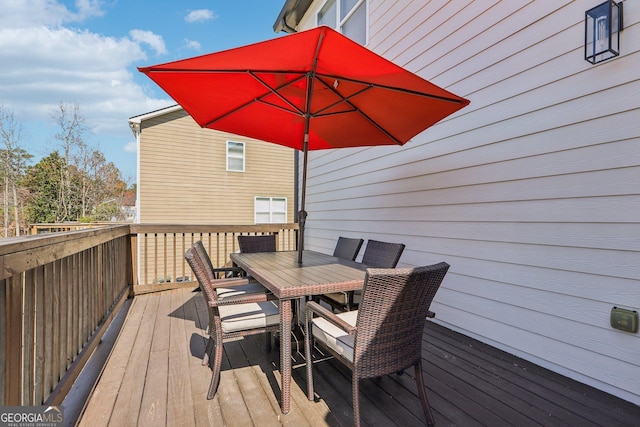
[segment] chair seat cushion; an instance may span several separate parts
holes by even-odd
[[[348,303],[348,297],[346,293],[342,292],[336,292],[332,293],[324,294],[323,296],[332,300],[340,304],[345,305]]]
[[[354,345],[355,335],[349,335],[344,331],[323,318],[313,318],[313,324],[312,333],[315,339],[349,361],[353,361]],[[341,318],[348,323],[354,326],[356,325],[358,310],[336,314]]]
[[[279,314],[279,308],[274,301],[267,301],[258,303],[238,304],[219,307],[219,311],[221,320],[222,332],[228,333],[259,328],[263,328],[279,324],[280,317]]]
[[[217,295],[220,299],[247,294],[262,293],[266,293],[266,288],[258,282],[255,282],[237,286],[226,287],[222,287],[216,288]]]

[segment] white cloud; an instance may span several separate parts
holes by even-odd
[[[77,17],[79,21],[92,17],[103,16],[104,12],[102,9],[102,0],[76,0],[76,7],[78,8],[78,12]]]
[[[75,0],[76,9],[72,12],[60,2],[53,0],[2,0],[2,11],[0,15],[0,103],[12,111],[19,120],[29,123],[26,134],[32,134],[27,144],[46,144],[40,151],[32,145],[25,146],[30,151],[38,154],[50,152],[53,136],[40,136],[39,133],[51,133],[35,127],[52,127],[51,112],[61,103],[77,103],[91,133],[90,140],[98,140],[107,155],[109,150],[131,153],[128,143],[132,135],[127,122],[129,117],[175,104],[164,95],[162,99],[150,95],[156,89],[151,81],[141,78],[134,66],[147,64],[147,54],[167,54],[163,38],[149,31],[133,30],[125,37],[112,37],[64,25],[79,22],[86,18],[100,16],[102,12],[100,0]]]
[[[188,13],[185,17],[185,21],[189,23],[196,22],[201,22],[210,20],[218,18],[213,11],[206,9],[201,9],[197,10],[194,10]]]
[[[155,53],[161,55],[168,53],[166,48],[162,37],[153,33],[149,31],[135,29],[130,31],[130,35],[134,41],[140,43],[144,43],[148,45],[157,52]]]
[[[102,0],[76,0],[77,11],[71,11],[63,4],[56,0],[6,0],[2,2],[2,13],[0,13],[0,28],[27,28],[37,25],[42,25],[54,27],[69,23],[80,22],[88,18],[103,15],[102,4]]]
[[[136,153],[137,151],[137,143],[135,142],[130,142],[124,146],[124,151],[130,153]]]
[[[188,49],[197,50],[197,51],[201,50],[201,46],[200,42],[193,40],[188,39],[184,39],[184,44]]]
[[[95,16],[100,13],[100,2],[96,0],[77,0],[78,13],[72,14],[66,7],[53,0],[11,0],[3,6],[19,25],[7,26],[2,25],[7,19],[5,14],[0,14],[0,101],[18,115],[28,120],[47,119],[51,110],[61,102],[78,103],[88,123],[93,124],[93,132],[127,125],[125,118],[168,105],[168,101],[148,99],[144,89],[135,80],[131,68],[148,59],[144,47],[149,45],[155,53],[164,54],[167,50],[161,37],[148,31],[132,30],[129,37],[118,38],[105,36],[87,31],[48,25],[53,22],[63,22],[81,16]]]

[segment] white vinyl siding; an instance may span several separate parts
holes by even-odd
[[[398,266],[414,266],[446,261],[452,266],[432,306],[437,322],[597,388],[640,405],[640,335],[621,332],[610,327],[609,318],[612,306],[640,310],[640,107],[637,96],[640,92],[640,4],[626,1],[620,57],[593,66],[584,60],[584,16],[593,3],[578,1],[497,2],[381,0],[370,6],[368,48],[471,101],[471,105],[422,133],[402,147],[378,147],[310,152],[305,248],[330,252],[340,234],[407,244]],[[301,29],[315,24],[303,21]]]
[[[328,0],[321,9],[318,13],[317,18],[318,26],[325,25],[335,29],[337,29],[337,4],[336,0]]]
[[[327,0],[318,12],[316,17],[317,25],[325,25],[335,29],[355,41],[363,45],[367,45],[367,0]]]

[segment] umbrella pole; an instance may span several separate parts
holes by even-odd
[[[308,133],[305,132],[303,148],[303,170],[301,194],[300,210],[298,214],[299,227],[298,246],[298,264],[302,265],[302,261],[304,246],[304,232],[307,213],[305,210],[306,188],[307,172],[308,148],[308,143],[309,137]]]

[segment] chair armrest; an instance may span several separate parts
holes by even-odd
[[[311,322],[313,312],[346,332],[350,335],[354,335],[357,330],[354,326],[348,323],[329,310],[317,303],[312,301],[306,303],[307,322]]]
[[[217,279],[213,281],[212,280],[212,284],[215,288],[224,287],[232,287],[236,286],[249,284],[249,280],[246,278],[231,278],[227,279]]]
[[[251,303],[264,302],[278,299],[272,294],[270,293],[258,293],[256,294],[247,294],[229,297],[224,298],[213,301],[209,301],[209,305],[212,307],[217,307],[231,305],[244,304]]]

